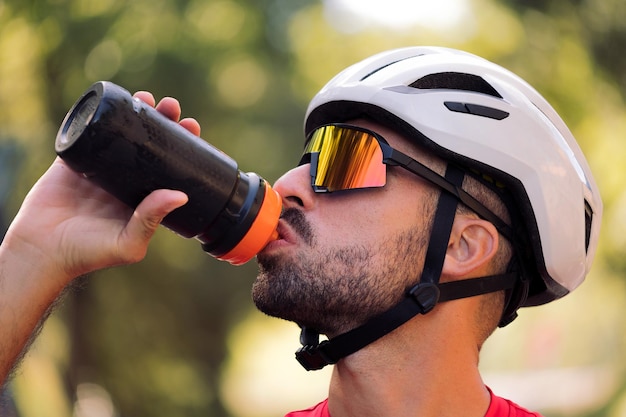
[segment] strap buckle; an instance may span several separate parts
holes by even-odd
[[[321,369],[327,365],[336,363],[338,361],[330,358],[322,349],[330,342],[326,340],[315,346],[310,345],[306,345],[297,350],[295,356],[299,363],[308,371]]]

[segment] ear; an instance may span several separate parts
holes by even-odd
[[[442,276],[448,276],[450,280],[482,276],[488,274],[489,263],[498,250],[499,240],[498,232],[492,223],[478,218],[461,215],[457,215],[454,221],[442,271]]]

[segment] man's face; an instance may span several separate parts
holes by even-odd
[[[260,272],[253,286],[253,299],[258,308],[267,314],[289,320],[316,330],[331,337],[356,327],[400,301],[407,287],[418,282],[429,233],[432,213],[436,194],[433,188],[418,177],[401,168],[387,167],[387,183],[384,187],[319,194],[314,193],[311,186],[310,165],[306,164],[289,171],[276,182],[274,189],[283,197],[284,213],[279,224],[280,239],[269,244],[258,256]],[[358,121],[350,124],[364,127],[379,133],[394,147],[420,160],[406,141],[390,130],[370,122]]]

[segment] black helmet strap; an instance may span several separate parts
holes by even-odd
[[[444,283],[439,282],[458,203],[458,196],[448,191],[442,191],[439,198],[430,239],[425,258],[424,268],[419,283],[408,290],[405,298],[395,306],[354,329],[328,340],[319,342],[319,332],[302,326],[300,341],[303,346],[296,352],[296,358],[306,370],[317,370],[334,363],[366,346],[394,330],[418,314],[425,314],[432,310],[438,302],[468,297],[512,288],[519,277],[517,273],[510,273]],[[451,164],[446,169],[445,178],[461,190],[465,172]]]

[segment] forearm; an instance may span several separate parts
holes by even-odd
[[[41,262],[41,254],[30,253],[22,250],[18,251],[10,245],[8,236],[0,247],[0,387],[6,382],[17,365],[30,343],[34,338],[55,302],[63,291],[69,279],[52,268],[46,267],[45,262]]]

